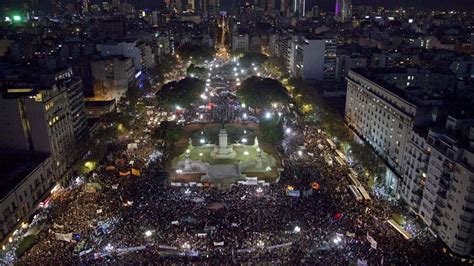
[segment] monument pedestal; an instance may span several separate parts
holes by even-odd
[[[215,147],[213,152],[210,154],[213,159],[232,159],[236,157],[236,153],[231,146],[228,145],[227,140],[227,133],[225,129],[221,129],[219,132],[219,142],[218,146]]]

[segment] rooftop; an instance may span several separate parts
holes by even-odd
[[[0,199],[4,199],[8,194],[12,190],[19,184],[39,165],[48,157],[40,154],[34,158],[30,158],[17,156],[0,156]]]

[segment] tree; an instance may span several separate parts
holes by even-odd
[[[163,140],[168,143],[174,143],[178,141],[181,137],[182,130],[181,126],[177,125],[177,123],[173,121],[163,121],[158,128],[156,128],[153,134],[153,138],[157,140]]]
[[[259,125],[260,131],[264,141],[269,143],[276,144],[281,140],[283,136],[283,131],[282,120],[276,113],[269,118],[262,118],[259,123]]]
[[[263,64],[263,66],[266,70],[268,72],[273,76],[277,78],[285,77],[284,76],[288,74],[286,72],[284,63],[282,59],[278,57],[273,56],[266,60]]]
[[[249,53],[245,53],[240,59],[240,62],[243,66],[248,67],[252,66],[252,64],[260,65],[264,63],[268,58],[266,55],[260,53],[248,52]]]
[[[33,246],[34,246],[37,241],[37,236],[33,235],[28,235],[23,238],[15,251],[15,255],[19,258],[20,257]]]
[[[188,77],[179,81],[173,81],[163,85],[161,89],[156,93],[158,103],[169,108],[173,108],[178,105],[184,107],[186,107],[195,102],[200,98],[200,96],[204,91],[205,86],[205,82],[199,79]]]
[[[243,81],[240,89],[236,93],[240,100],[250,106],[256,108],[266,108],[270,107],[272,103],[277,103],[286,104],[289,102],[289,98],[288,93],[286,89],[278,80],[267,78],[262,78],[253,76]]]
[[[215,53],[214,49],[196,45],[186,44],[185,44],[178,49],[178,53],[180,57],[184,60],[191,60],[192,63],[197,64],[201,64],[205,62],[203,61],[212,61]]]
[[[195,75],[193,76],[204,78],[208,71],[207,70],[207,69],[203,67],[199,67],[194,64],[191,64],[187,69],[187,75]]]

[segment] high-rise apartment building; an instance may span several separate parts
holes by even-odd
[[[53,173],[55,178],[62,178],[72,165],[76,158],[74,151],[78,140],[83,137],[85,125],[83,115],[84,113],[81,94],[82,87],[81,83],[73,80],[71,68],[50,72],[43,72],[36,69],[13,69],[8,70],[8,78],[3,80],[0,84],[2,91],[1,105],[2,113],[0,119],[1,125],[8,125],[0,129],[0,145],[4,150],[13,153],[50,154],[53,165]]]
[[[305,8],[306,8],[305,4],[305,0],[293,0],[292,6],[292,10],[296,16],[301,18],[305,16]]]
[[[248,51],[249,49],[249,35],[247,34],[233,34],[231,40],[232,38],[232,50],[235,51]]]
[[[292,76],[299,77],[305,80],[334,80],[336,67],[336,41],[334,38],[326,37],[309,37],[295,36],[292,41],[291,50],[291,58],[290,63]]]
[[[445,243],[452,250],[457,254],[466,255],[471,254],[474,240],[472,233],[474,225],[474,120],[462,114],[449,115],[444,129],[430,129],[426,141],[429,158],[424,183],[424,189],[417,194],[422,193],[418,214]]]
[[[347,22],[351,20],[352,18],[352,5],[351,0],[336,0],[335,9],[335,19],[338,21],[343,22]]]

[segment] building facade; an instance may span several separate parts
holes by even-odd
[[[248,51],[249,49],[249,35],[247,34],[233,34],[232,37],[232,50],[235,51]]]
[[[94,59],[91,63],[91,69],[94,80],[94,100],[114,100],[118,101],[124,96],[135,77],[135,72],[132,60],[133,59],[121,56],[107,56],[105,57],[99,57]]]
[[[465,255],[472,255],[472,246],[474,239],[472,234],[474,223],[474,120],[459,119],[449,115],[444,129],[433,129],[429,131],[427,142],[431,152],[427,169],[427,178],[420,205],[419,212],[420,217],[424,220],[452,251],[458,254]]]
[[[376,82],[371,80],[364,75],[351,69],[347,77],[347,92],[346,99],[345,118],[349,126],[352,128],[361,136],[387,161],[388,165],[394,169],[399,169],[399,165],[402,160],[408,138],[411,131],[415,123],[416,111],[416,105],[410,102],[392,90],[385,88]],[[393,185],[395,192],[398,185]]]
[[[330,81],[335,79],[336,63],[336,43],[335,39],[329,38],[302,37],[298,36],[293,38],[292,49],[292,59],[290,60],[292,76],[300,77],[304,80],[323,80]]]

